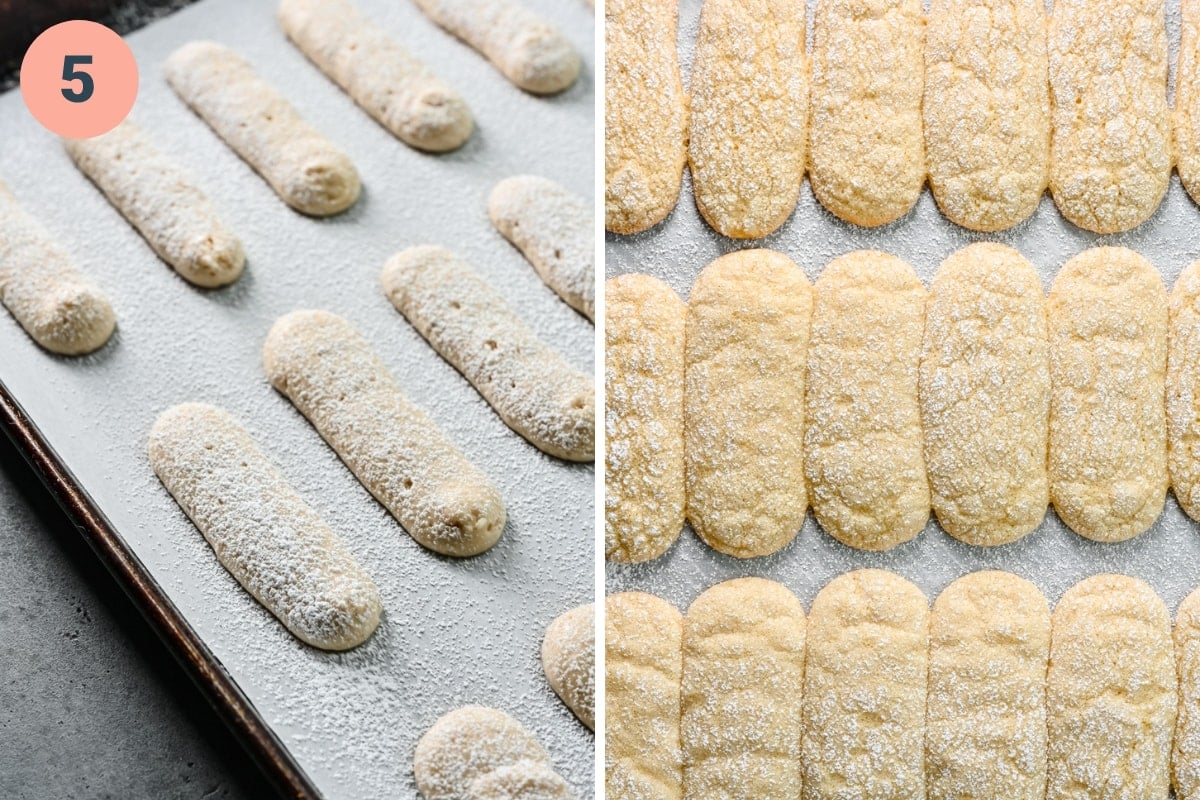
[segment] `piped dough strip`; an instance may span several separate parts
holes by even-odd
[[[681,708],[682,616],[673,606],[661,599],[639,591],[609,595],[605,602],[606,685],[605,774],[604,797],[608,800],[682,800]]]
[[[692,603],[685,618],[683,632],[682,702],[683,796],[686,800],[708,800],[712,798],[800,798],[801,782],[802,693],[806,621],[801,604],[789,590],[776,582],[750,577],[727,581],[709,588]]]
[[[1182,184],[1194,201],[1200,202],[1200,0],[1181,0],[1180,9],[1182,32],[1175,86],[1175,98],[1172,116],[1172,137],[1176,167]]]
[[[453,556],[471,556],[489,549],[501,535],[505,521],[503,502],[496,487],[445,435],[425,413],[409,401],[369,344],[345,319],[323,311],[295,311],[277,320],[268,334],[262,357],[269,382],[295,405],[361,482],[418,543],[436,552]]]
[[[523,253],[545,283],[569,305],[593,320],[595,287],[593,213],[587,201],[553,181],[532,175],[520,175],[503,180],[494,187],[488,199],[488,215],[498,231]]]
[[[1094,800],[1113,798],[1168,798],[1172,737],[1176,719],[1177,685],[1169,613],[1154,591],[1142,581],[1119,575],[1097,575],[1077,584],[1063,595],[1054,611],[1046,696],[1048,739],[1046,800]]]
[[[605,4],[605,228],[620,235],[644,231],[666,218],[678,202],[686,156],[688,101],[682,85],[676,46],[678,7],[677,0],[611,0]]]
[[[995,243],[977,243],[957,251],[943,262],[931,283],[921,358],[920,387],[924,449],[934,509],[940,524],[952,536],[971,545],[992,546],[1015,541],[1039,526],[1049,503],[1047,465],[1050,386],[1046,306],[1040,278],[1035,268],[1014,249]]]
[[[579,54],[571,43],[562,33],[541,17],[516,0],[415,0],[417,6],[437,24],[489,59],[504,76],[516,86],[531,93],[543,95],[558,93],[570,87],[577,80],[581,65]]]
[[[689,297],[685,338],[684,442],[686,473],[686,514],[693,529],[707,544],[723,553],[743,558],[767,555],[791,543],[803,524],[808,501],[804,478],[803,454],[805,378],[814,292],[803,272],[785,255],[767,250],[743,250],[718,258],[702,271]]]
[[[463,374],[510,427],[544,452],[572,461],[594,460],[595,407],[593,379],[569,365],[563,357],[535,336],[499,294],[463,260],[444,247],[418,246],[402,251],[387,262],[380,278],[387,297],[439,354]]]
[[[1176,498],[1182,509],[1193,519],[1200,520],[1200,260],[1186,268],[1177,279],[1169,300],[1168,354],[1166,380],[1166,399],[1169,477]]]
[[[1168,320],[1166,292],[1157,270],[1141,256],[1127,248],[1103,247],[1084,251],[1063,265],[1048,295],[1048,313],[1050,344],[1051,403],[1048,469],[1051,501],[1062,520],[1078,534],[1101,542],[1123,541],[1143,533],[1154,523],[1163,507],[1168,483],[1166,417],[1164,404]]]
[[[149,435],[148,454],[153,471],[208,541],[221,564],[296,637],[313,646],[330,650],[345,650],[364,642],[376,629],[382,608],[378,589],[341,540],[293,488],[247,432],[228,412],[208,404],[187,403],[169,408],[158,417]]]
[[[589,603],[570,610],[555,618],[546,629],[541,648],[541,659],[544,672],[550,685],[563,702],[590,730],[594,730],[595,712],[595,639],[594,605]]]
[[[1173,634],[1178,690],[1177,720],[1173,740],[1171,771],[1176,800],[1197,800],[1200,796],[1200,590],[1195,590],[1181,602],[1177,610]]]
[[[1168,188],[1172,162],[1169,109],[1167,104],[1168,48],[1163,0],[1055,0],[1050,18],[1048,42],[1052,122],[1052,141],[1049,186],[1062,216],[1085,230],[1106,234],[1130,230],[1148,219],[1156,211]]]
[[[921,0],[818,0],[814,13],[809,140],[809,175],[813,192],[824,207],[837,217],[857,225],[876,226],[893,221],[907,213],[919,198],[926,174],[922,117],[925,24]]]
[[[371,21],[364,18],[348,0],[280,0],[278,18],[283,31],[316,66],[350,95],[359,106],[409,146],[429,152],[443,152],[457,149],[468,139],[473,128],[472,115],[463,98]]]
[[[279,197],[296,210],[316,217],[338,214],[353,205],[360,193],[361,185],[358,173],[348,157],[308,123],[279,91],[257,75],[251,65],[235,51],[214,42],[196,41],[175,50],[164,66],[165,77],[178,96],[220,136],[222,140],[267,181]]]
[[[704,0],[690,81],[689,161],[696,204],[704,219],[718,232],[734,238],[757,238],[773,232],[789,218],[797,202],[805,170],[808,130],[808,66],[805,54],[806,4],[789,0]]]
[[[31,338],[46,350],[63,355],[81,355],[95,351],[107,342],[115,327],[115,316],[109,300],[90,278],[79,270],[71,257],[46,229],[21,207],[7,186],[0,182],[0,300]]]
[[[605,408],[606,442],[605,465],[605,553],[608,560],[619,562],[640,562],[660,557],[676,541],[684,525],[685,485],[683,416],[684,350],[686,307],[671,288],[653,277],[629,273],[609,280],[605,285]]]
[[[934,604],[931,618],[929,679],[926,717],[925,764],[928,800],[961,800],[965,798],[1004,798],[1008,800],[1043,800],[1047,766],[1045,692],[1050,640],[1050,612],[1045,598],[1033,584],[1007,572],[983,571],[961,577],[943,590]]]
[[[241,242],[221,223],[207,197],[178,165],[159,151],[148,136],[131,122],[125,121],[108,133],[90,139],[64,140],[66,150],[78,168],[99,188],[109,201],[139,232],[156,253],[185,279],[199,287],[213,288],[230,284],[242,274],[245,260]]]
[[[949,220],[973,230],[994,231],[1006,229],[1029,217],[1037,208],[1048,183],[1050,124],[1045,6],[1042,0],[933,0],[929,11],[926,38],[923,112],[926,154],[931,190],[942,212]]]

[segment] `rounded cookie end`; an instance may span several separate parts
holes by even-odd
[[[52,290],[43,301],[31,322],[30,333],[38,344],[54,353],[71,356],[83,355],[96,351],[110,339],[116,325],[115,313],[108,299],[97,287],[85,282],[69,282]]]

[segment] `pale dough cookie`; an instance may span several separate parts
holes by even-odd
[[[678,200],[686,157],[688,101],[683,89],[676,47],[678,9],[676,0],[609,0],[605,6],[605,228],[617,234],[630,234],[643,231],[663,220],[674,208]]]
[[[925,53],[924,128],[930,187],[944,215],[955,223],[974,230],[997,231],[1014,226],[1034,213],[1048,184],[1050,128],[1045,6],[1042,0],[933,0],[929,15]]]
[[[1178,681],[1178,718],[1174,734],[1172,758],[1172,778],[1177,800],[1197,800],[1200,796],[1200,590],[1192,592],[1178,607],[1173,635]]]
[[[31,338],[46,350],[63,355],[81,355],[95,351],[108,341],[115,327],[115,316],[109,300],[90,278],[79,270],[71,257],[34,218],[22,209],[6,185],[0,182],[0,300]]]
[[[534,94],[551,94],[560,92],[571,86],[579,75],[581,63],[578,52],[565,36],[541,17],[516,0],[415,0],[416,4],[437,24],[469,45],[490,60],[502,74],[516,86]]]
[[[929,605],[919,588],[892,573],[871,568],[847,573],[826,585],[814,599],[809,619],[803,688],[803,730],[801,765],[804,800],[925,800],[925,783],[923,758],[928,657]]]
[[[210,405],[186,402],[161,412],[149,434],[148,455],[153,471],[208,541],[221,564],[296,637],[313,646],[330,650],[346,650],[363,642],[377,629],[382,605],[378,589],[341,540],[295,490],[249,434],[227,411]]]
[[[1169,300],[1169,327],[1166,384],[1166,401],[1169,477],[1175,496],[1182,509],[1193,519],[1200,520],[1200,260],[1185,269],[1177,279]]]
[[[357,104],[405,143],[424,151],[443,152],[456,149],[468,139],[473,128],[472,115],[463,98],[371,21],[364,18],[348,0],[280,0],[278,18],[284,32],[317,67],[351,96]]]
[[[684,525],[685,483],[683,415],[684,353],[686,306],[669,286],[647,275],[630,274],[607,280],[605,318],[605,553],[608,560],[623,562],[647,561],[661,556],[677,539]]]
[[[809,497],[818,522],[826,532],[847,546],[870,550],[885,550],[911,540],[924,528],[930,511],[930,492],[923,455],[918,386],[919,363],[927,294],[910,266],[900,259],[875,251],[857,251],[833,260],[814,285],[814,303],[806,379],[804,465]]]
[[[606,682],[605,773],[605,800],[682,800],[682,764],[680,730],[682,656],[681,652],[682,616],[672,605],[654,596],[635,591],[607,596],[605,606]]]
[[[809,174],[814,195],[829,212],[851,223],[873,227],[893,221],[907,213],[919,198],[926,174],[921,111],[923,86],[925,25],[921,0],[818,0],[814,11],[809,147]]]
[[[1045,690],[1050,641],[1050,612],[1045,598],[1033,584],[1012,574],[985,570],[961,577],[945,588],[934,603],[931,620],[925,763],[928,800],[960,800],[967,798],[1018,800],[1043,800],[1046,776],[1046,727]]]
[[[323,311],[295,311],[275,321],[263,347],[264,368],[270,383],[296,406],[363,484],[417,542],[432,550],[451,556],[470,556],[485,551],[497,541],[505,525],[505,510],[498,489],[445,435],[427,415],[404,396],[398,384],[364,338],[345,319]]]
[[[1104,234],[1130,230],[1148,219],[1157,209],[1168,188],[1171,168],[1170,113],[1167,103],[1168,49],[1163,0],[1055,0],[1050,20],[1048,37],[1052,132],[1049,186],[1062,216],[1086,230]]]
[[[1169,613],[1155,592],[1142,581],[1121,575],[1098,575],[1081,582],[1064,594],[1054,611],[1046,696],[1048,743],[1046,800],[1166,800],[1169,791],[1171,746],[1176,717],[1177,685]]]
[[[1175,104],[1172,117],[1174,155],[1177,168],[1182,184],[1195,201],[1200,202],[1200,0],[1181,0],[1181,17],[1182,33],[1175,89]]]
[[[1013,542],[1035,529],[1044,517],[1048,506],[1047,452],[1050,392],[1046,307],[1041,281],[1034,267],[1013,248],[993,243],[974,243],[945,259],[931,283],[921,360],[920,391],[925,454],[933,508],[943,529],[967,544],[989,546]]]
[[[510,427],[544,452],[572,461],[594,460],[595,407],[593,379],[568,364],[563,357],[543,342],[522,322],[503,297],[458,256],[443,247],[420,246],[409,248],[392,257],[382,270],[381,281],[387,297],[439,354],[463,374]]]
[[[796,204],[804,174],[807,148],[808,70],[805,54],[805,3],[788,0],[704,0],[690,83],[691,105],[689,159],[697,208],[716,231],[735,238],[757,238],[773,232],[787,220]]]
[[[214,42],[196,41],[177,49],[164,65],[165,78],[174,90],[237,154],[256,170],[288,205],[305,214],[326,216],[343,212],[357,200],[361,187],[359,175],[348,157],[308,123],[279,91],[257,75],[249,63],[233,50]]]
[[[806,621],[800,602],[786,587],[772,581],[751,577],[722,582],[704,592],[691,605],[684,620],[683,641],[682,699],[683,795],[686,800],[707,800],[711,798],[800,798],[801,779],[801,709]]]
[[[1050,348],[1051,402],[1048,469],[1051,501],[1062,520],[1074,531],[1096,541],[1119,542],[1138,535],[1150,527],[1163,508],[1167,486],[1167,443],[1164,398],[1167,349],[1167,296],[1159,273],[1141,256],[1126,248],[1106,247],[1087,250],[1072,258],[1059,272],[1048,297]]]
[[[724,553],[743,558],[766,555],[790,544],[802,526],[807,508],[803,452],[805,374],[813,300],[812,288],[803,272],[785,255],[767,250],[743,250],[716,259],[698,276],[690,295],[685,333],[684,446],[686,468],[687,518],[698,535],[712,547]]]
[[[541,649],[542,666],[549,683],[568,708],[590,729],[594,729],[595,683],[595,642],[594,605],[589,603],[571,610],[554,619],[546,629]]]
[[[127,120],[108,133],[90,139],[64,140],[66,150],[78,168],[100,189],[110,202],[139,232],[156,253],[184,278],[197,286],[212,288],[230,284],[242,274],[245,260],[241,242],[220,222],[208,199],[176,163],[161,153],[146,134]]]
[[[477,706],[466,706],[447,713],[437,720],[418,741],[413,760],[413,768],[417,786],[425,800],[506,800],[519,797],[525,800],[573,800],[575,795],[563,779],[554,772],[546,752],[536,740],[517,720],[499,710]]]
[[[595,283],[593,213],[586,200],[552,181],[534,176],[522,175],[505,179],[495,186],[488,199],[488,215],[498,231],[524,254],[545,283],[569,305],[593,320]]]

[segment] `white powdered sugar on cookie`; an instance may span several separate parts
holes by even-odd
[[[595,639],[594,604],[587,604],[573,609],[554,619],[547,628],[541,650],[542,666],[550,685],[568,708],[590,729],[594,730],[595,704]]]

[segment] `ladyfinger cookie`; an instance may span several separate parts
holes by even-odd
[[[1169,325],[1166,382],[1166,400],[1168,463],[1170,482],[1177,500],[1183,510],[1194,519],[1200,520],[1200,260],[1185,269],[1177,279],[1169,299]]]
[[[814,193],[826,210],[856,225],[875,226],[894,221],[908,212],[918,200],[926,175],[921,111],[923,86],[925,25],[921,0],[817,0],[814,14],[809,145],[809,176]]]
[[[497,541],[505,525],[505,510],[498,490],[418,407],[411,403],[365,339],[345,319],[324,311],[296,311],[279,318],[268,333],[263,352],[264,367],[270,383],[296,406],[361,482],[417,542],[433,551],[452,556],[471,556],[485,551]]]
[[[300,212],[317,217],[341,213],[356,202],[362,185],[354,165],[344,153],[306,122],[283,95],[257,75],[249,63],[233,50],[211,41],[195,41],[178,48],[166,62],[164,70],[167,81],[179,97],[217,133],[247,163],[262,176],[282,200]]]
[[[1153,215],[1167,191],[1171,169],[1170,112],[1167,103],[1168,50],[1163,0],[1056,0],[1051,14],[1048,35],[1052,138],[1049,186],[1062,216],[1086,230],[1104,234],[1130,230]]]
[[[316,66],[350,95],[359,106],[409,146],[429,152],[443,152],[456,149],[468,139],[473,128],[472,114],[462,97],[369,20],[365,19],[348,0],[279,0],[278,17],[283,31]]]
[[[808,623],[803,689],[802,800],[841,800],[852,797],[867,800],[921,800],[926,797],[923,754],[927,689],[929,605],[918,587],[887,571],[870,569],[845,573],[825,586],[814,599]]]
[[[1089,249],[1072,258],[1060,271],[1048,296],[1051,392],[1048,474],[1051,501],[1062,520],[1076,533],[1098,541],[1117,542],[1139,535],[1151,526],[1163,507],[1168,483],[1166,420],[1164,400],[1167,353],[1167,296],[1158,272],[1143,257],[1126,248],[1106,247]]]
[[[1042,0],[932,0],[926,37],[923,115],[930,188],[941,210],[949,220],[976,231],[998,231],[1014,226],[1034,213],[1048,184],[1050,124],[1045,7]]]
[[[808,130],[808,67],[805,56],[806,4],[784,0],[704,0],[690,83],[690,117],[689,159],[696,205],[707,222],[718,232],[734,238],[757,238],[771,233],[785,222],[796,205],[804,175]]]
[[[676,0],[610,0],[605,7],[605,229],[622,235],[646,230],[664,219],[674,209],[679,196],[686,155],[688,101],[683,89],[676,47],[678,11]]]
[[[79,270],[70,256],[33,217],[23,210],[7,186],[0,182],[0,300],[31,338],[46,350],[63,355],[81,355],[95,351],[108,341],[115,327],[115,316],[109,300],[90,278]]]
[[[1042,800],[1047,775],[1045,694],[1051,623],[1047,600],[1032,583],[1009,573],[984,570],[961,577],[943,590],[934,604],[931,618],[929,679],[926,717],[925,762],[928,800],[961,800],[965,798],[1020,800]]]
[[[1046,697],[1048,736],[1046,800],[1106,800],[1110,798],[1168,798],[1172,739],[1176,719],[1177,685],[1169,613],[1154,591],[1142,581],[1121,575],[1098,575],[1082,581],[1063,595],[1053,613]]]
[[[516,0],[415,0],[417,6],[438,25],[463,41],[490,60],[510,82],[522,89],[535,94],[555,94],[568,88],[577,80],[581,64],[579,54],[569,40],[551,24]]]
[[[930,492],[923,455],[918,385],[919,364],[927,293],[910,266],[898,258],[877,251],[856,251],[831,261],[814,285],[814,302],[806,382],[804,468],[812,510],[824,530],[843,544],[860,549],[885,550],[911,540],[924,528],[930,511]]]
[[[221,564],[296,637],[313,646],[330,650],[346,650],[364,642],[376,629],[382,609],[378,589],[341,540],[293,488],[247,432],[227,411],[207,404],[186,403],[169,408],[157,417],[149,436],[148,457],[154,472],[212,547]]]
[[[957,251],[943,262],[930,287],[920,368],[920,394],[925,455],[934,511],[942,527],[953,537],[972,545],[993,546],[1015,541],[1035,529],[1044,517],[1048,506],[1047,452],[1050,386],[1046,307],[1040,279],[1034,267],[1013,248],[983,241]]]
[[[800,798],[801,781],[801,713],[806,619],[800,603],[788,589],[773,581],[750,577],[721,582],[701,594],[689,607],[683,626],[682,710],[683,796],[686,800],[707,800],[711,798]]]
[[[1178,683],[1178,712],[1172,751],[1172,782],[1177,800],[1195,800],[1200,797],[1200,590],[1196,590],[1182,601],[1177,611],[1173,635]]]
[[[675,542],[684,525],[685,485],[683,418],[684,350],[686,307],[670,287],[653,277],[629,273],[609,280],[605,285],[605,419],[606,441],[605,468],[605,553],[608,561],[637,562],[658,558]]]
[[[807,507],[803,451],[805,376],[813,302],[813,290],[803,272],[785,255],[767,250],[743,250],[716,259],[698,276],[689,298],[685,338],[684,439],[687,517],[694,531],[715,550],[744,559],[773,553],[792,541],[803,524]]]
[[[546,629],[541,648],[541,659],[544,672],[550,685],[563,702],[589,729],[594,730],[595,690],[595,640],[594,607],[591,603],[574,608],[555,618]]]
[[[682,616],[672,605],[656,597],[638,591],[609,595],[605,603],[606,692],[605,709],[605,800],[682,800],[681,712]]]
[[[1200,202],[1200,0],[1181,0],[1181,20],[1182,32],[1175,89],[1175,101],[1172,119],[1174,158],[1181,182],[1194,201]]]
[[[504,298],[455,254],[440,246],[417,246],[402,251],[387,262],[380,277],[387,297],[439,354],[463,374],[510,427],[544,452],[572,461],[593,461],[594,455],[595,408],[593,379],[569,365],[563,357],[536,337],[508,305]]]
[[[241,242],[220,222],[208,199],[176,163],[159,152],[148,136],[131,122],[125,121],[108,133],[90,139],[64,140],[66,150],[78,168],[97,186],[110,202],[139,232],[155,252],[185,279],[198,286],[212,288],[230,284],[242,274],[245,260]]]

